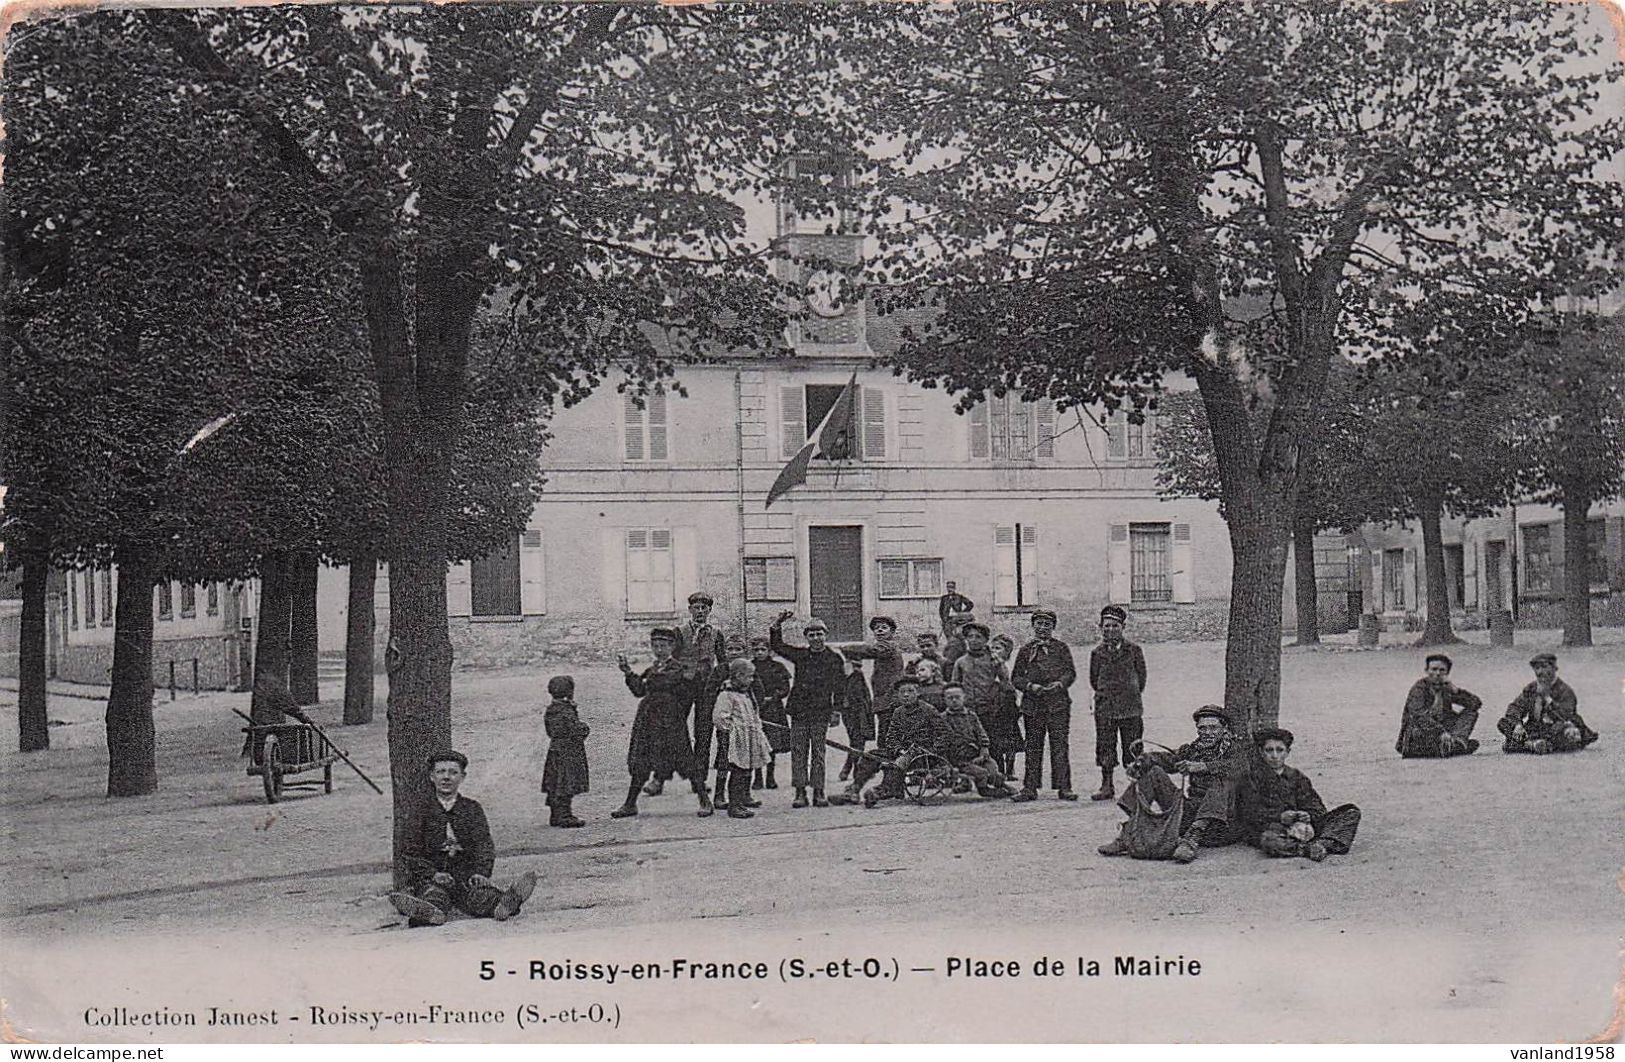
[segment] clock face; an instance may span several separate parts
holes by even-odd
[[[810,310],[821,317],[832,318],[842,315],[846,311],[845,296],[845,278],[839,274],[826,270],[818,270],[807,279],[807,302]]]

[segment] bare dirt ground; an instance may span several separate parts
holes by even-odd
[[[271,807],[238,758],[241,693],[158,700],[160,792],[144,799],[107,800],[100,700],[52,695],[52,750],[19,756],[12,710],[2,730],[4,1015],[10,1037],[52,1040],[270,1040],[923,1039],[1572,1041],[1619,1033],[1625,792],[1625,631],[1600,631],[1598,648],[1561,652],[1561,669],[1602,741],[1573,756],[1503,756],[1492,721],[1527,679],[1530,652],[1556,644],[1556,632],[1521,633],[1517,649],[1457,646],[1455,679],[1486,700],[1479,755],[1442,762],[1399,760],[1393,751],[1400,707],[1423,655],[1407,647],[1287,649],[1282,720],[1299,735],[1292,762],[1311,775],[1328,804],[1356,801],[1365,814],[1354,852],[1321,864],[1267,860],[1247,847],[1205,852],[1193,866],[1102,859],[1093,849],[1113,835],[1121,814],[1110,804],[950,802],[936,807],[789,809],[789,787],[767,793],[755,820],[699,819],[680,784],[628,822],[607,818],[625,792],[624,751],[634,703],[611,669],[574,669],[590,737],[593,791],[576,803],[586,829],[549,830],[540,791],[545,670],[456,674],[455,741],[473,760],[465,792],[484,803],[499,845],[498,879],[534,868],[542,883],[519,919],[408,931],[387,903],[390,805],[339,765],[333,795],[295,793]],[[1189,711],[1222,689],[1222,643],[1149,645],[1147,737],[1174,745],[1190,733]],[[768,980],[592,981],[530,980],[530,961],[666,962],[679,955],[698,961],[767,961]],[[334,707],[317,714],[356,761],[388,789],[381,690],[378,722],[365,728],[337,728]],[[421,1013],[428,1003],[498,1012],[482,1024],[365,1018],[322,1025],[336,1010]],[[877,959],[882,975],[781,980],[781,960]],[[1115,956],[1196,959],[1200,973],[1146,978],[1116,975]],[[533,1002],[542,1014],[595,1003],[620,1008],[620,1026],[560,1020],[518,1027]],[[1072,753],[1077,789],[1093,790],[1092,727],[1082,704],[1074,714]],[[1019,960],[1020,977],[972,979],[948,972],[950,957]],[[195,1014],[198,1026],[104,1026],[116,1009]],[[277,1012],[274,1024],[208,1027],[209,1007]],[[1065,974],[1033,977],[1040,957],[1061,958]],[[1101,961],[1101,976],[1079,975],[1078,959]]]

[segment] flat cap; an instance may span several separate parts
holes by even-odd
[[[709,606],[714,605],[714,600],[711,595],[703,591],[697,591],[690,594],[687,599],[688,605],[701,604]]]
[[[441,749],[426,756],[426,763],[431,771],[439,762],[456,762],[460,769],[466,770],[468,763],[467,756],[457,751],[449,749]]]
[[[810,618],[803,627],[803,632],[808,632],[816,630],[827,632],[828,628],[823,620],[816,618]]]
[[[650,640],[663,639],[675,642],[678,640],[678,633],[676,629],[668,626],[656,626],[650,630]]]
[[[1125,609],[1117,605],[1107,605],[1101,609],[1100,616],[1100,620],[1114,619],[1121,623],[1126,621],[1128,617]]]
[[[1550,664],[1554,665],[1558,662],[1555,654],[1550,652],[1543,652],[1537,654],[1530,659],[1529,664],[1532,667],[1542,664]]]
[[[892,617],[884,615],[876,615],[869,620],[868,627],[872,632],[883,625],[894,631],[898,629],[898,624]]]
[[[1226,709],[1219,705],[1209,704],[1196,709],[1192,715],[1193,721],[1199,722],[1204,717],[1218,718],[1226,727],[1234,727],[1233,719]]]
[[[1055,612],[1046,608],[1040,608],[1034,610],[1031,614],[1030,621],[1035,623],[1041,619],[1046,620],[1053,625],[1057,623],[1057,616]]]

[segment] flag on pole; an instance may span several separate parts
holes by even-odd
[[[815,456],[835,460],[844,460],[854,453],[854,432],[857,426],[856,411],[856,370],[820,423],[809,435],[806,442],[782,469],[768,493],[764,507],[770,507],[775,500],[792,488],[805,482],[810,462]]]

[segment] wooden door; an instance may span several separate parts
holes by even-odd
[[[830,641],[860,641],[863,637],[863,559],[862,528],[854,526],[815,526],[809,528],[809,593],[812,616],[822,619],[829,628],[828,636]]]

